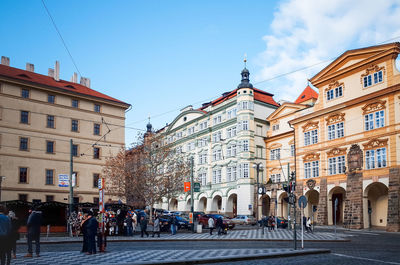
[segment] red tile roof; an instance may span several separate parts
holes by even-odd
[[[58,89],[64,91],[85,95],[115,102],[124,104],[129,105],[129,104],[119,100],[111,97],[89,88],[79,84],[63,80],[57,81],[53,78],[48,76],[12,67],[0,64],[0,76],[8,78],[16,79],[20,81],[31,83],[39,85],[43,85]]]
[[[318,93],[315,91],[309,86],[308,85],[296,100],[295,103],[298,104],[302,103],[303,102],[313,98],[316,99],[318,98]]]

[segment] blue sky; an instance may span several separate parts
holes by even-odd
[[[44,0],[70,50],[82,75],[91,79],[91,88],[131,104],[133,109],[127,113],[126,126],[144,129],[150,114],[152,125],[158,129],[171,122],[181,108],[191,104],[198,108],[202,103],[218,97],[221,93],[235,89],[240,80],[240,73],[243,67],[243,55],[247,52],[251,81],[256,87],[273,93],[277,101],[281,99],[294,100],[307,84],[307,80],[324,67],[329,61],[348,49],[374,45],[389,39],[400,40],[400,4],[394,0],[383,1],[355,0],[350,4],[346,0],[327,1],[307,0],[269,1],[176,1],[110,1],[100,0],[78,1],[72,0],[66,1]],[[35,64],[35,71],[44,74],[59,59],[61,67],[61,79],[69,80],[76,70],[53,26],[40,0],[2,0],[0,4],[1,15],[0,20],[0,55],[9,56],[13,67],[24,68],[26,61]],[[276,76],[320,62],[324,63],[271,81],[261,82]],[[126,129],[126,145],[134,141],[138,131],[133,129]]]

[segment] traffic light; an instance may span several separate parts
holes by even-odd
[[[289,185],[290,185],[289,189],[291,194],[292,193],[295,191],[295,187],[296,185],[294,181],[291,181]]]
[[[290,192],[289,188],[287,184],[283,184],[282,186],[283,190],[287,192],[288,194]]]

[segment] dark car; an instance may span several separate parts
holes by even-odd
[[[283,217],[276,217],[277,227],[278,228],[287,228],[288,226],[288,220]],[[267,221],[268,217],[265,218],[258,221],[259,226],[262,226],[263,222],[266,224],[268,223]]]
[[[159,217],[160,221],[160,231],[162,232],[166,232],[170,231],[171,221],[171,216],[165,215]]]
[[[203,215],[198,218],[198,222],[201,224],[203,228],[208,228],[208,220],[209,218],[213,218],[214,220],[214,222],[215,224],[218,218],[222,218],[224,226],[228,228],[229,229],[233,229],[235,226],[235,224],[228,218],[218,214],[207,214]]]
[[[178,230],[185,229],[191,229],[191,227],[188,220],[180,216],[176,216],[176,219],[178,223]]]

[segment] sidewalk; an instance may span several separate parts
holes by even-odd
[[[228,234],[219,236],[215,233],[211,236],[207,231],[200,234],[195,233],[181,232],[174,235],[163,233],[160,238],[154,237],[147,237],[141,238],[137,232],[133,237],[119,236],[111,236],[107,238],[108,241],[121,242],[159,241],[235,241],[289,241],[293,240],[293,231],[289,231],[285,229],[280,229],[272,231],[266,231],[264,235],[261,230],[254,229],[250,230],[236,230],[228,231]],[[304,241],[323,242],[332,241],[345,242],[349,241],[342,233],[338,233],[336,237],[334,232],[317,232],[313,233],[304,233]],[[41,236],[41,243],[45,244],[66,243],[82,242],[82,237],[67,237],[55,236],[45,237]],[[16,243],[21,244],[26,244],[26,238],[22,238]],[[297,239],[301,241],[301,231],[297,231]]]
[[[218,250],[213,249],[209,250],[142,250],[138,251],[134,250],[105,253],[90,255],[83,254],[78,251],[54,252],[47,252],[41,253],[41,257],[37,258],[23,258],[23,255],[17,255],[17,259],[12,260],[12,264],[23,264],[25,265],[32,264],[55,265],[53,264],[64,265],[68,265],[72,264],[77,265],[98,264],[96,265],[105,264],[193,264],[200,263],[233,261],[259,259],[296,256],[301,255],[317,254],[330,253],[330,251],[325,249],[311,249],[303,250],[281,249],[236,249]]]

